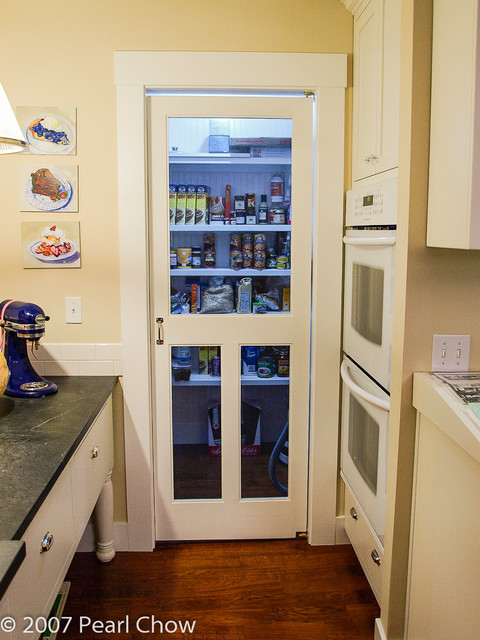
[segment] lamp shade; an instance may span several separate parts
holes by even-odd
[[[23,150],[27,145],[26,141],[9,102],[1,83],[0,85],[0,154],[15,153]]]

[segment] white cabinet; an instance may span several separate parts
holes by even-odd
[[[427,246],[466,249],[480,249],[480,195],[477,184],[479,169],[479,110],[480,106],[478,68],[479,47],[478,38],[478,0],[463,0],[459,3],[452,0],[435,0],[433,15],[432,76],[429,187],[427,235]]]
[[[480,512],[478,508],[480,497],[480,419],[442,383],[425,373],[414,374],[413,404],[417,410],[416,449],[410,548],[409,587],[407,605],[407,632],[405,637],[411,640],[448,640],[455,638],[478,640],[480,636],[478,603],[480,599],[480,555],[478,551],[478,534],[480,527]]]
[[[112,398],[110,397],[70,461],[57,479],[23,536],[26,548],[26,556],[14,577],[0,605],[0,613],[8,611],[16,622],[16,629],[7,637],[13,639],[38,638],[34,623],[31,632],[27,632],[28,622],[27,616],[32,617],[34,621],[40,617],[48,617],[51,608],[92,511],[97,503],[96,512],[99,527],[97,556],[102,560],[110,560],[114,554],[111,534],[113,523],[107,521],[112,515],[112,504],[103,504],[112,501],[110,475],[113,462],[113,441]],[[99,504],[104,513],[97,513]]]
[[[401,0],[371,0],[348,7],[354,12],[354,48],[352,174],[353,182],[396,168],[398,164],[399,96],[400,66],[400,40]]]

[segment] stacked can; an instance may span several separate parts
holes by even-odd
[[[241,234],[237,233],[231,233],[230,236],[230,268],[237,270],[243,268],[243,261],[241,247],[242,245]]]
[[[243,233],[242,236],[242,248],[243,264],[243,268],[247,268],[249,269],[253,268],[254,259],[253,250],[253,234],[249,233]]]
[[[204,233],[204,268],[215,268],[216,264],[215,238],[215,233]]]
[[[253,248],[254,250],[254,268],[260,270],[265,269],[266,265],[266,237],[265,233],[254,234],[253,238],[254,242]]]

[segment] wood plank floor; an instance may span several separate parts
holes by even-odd
[[[374,619],[379,616],[379,609],[350,545],[313,547],[303,540],[282,540],[278,541],[259,541],[179,543],[160,543],[152,553],[118,553],[110,564],[99,563],[93,554],[76,553],[66,578],[72,584],[63,615],[73,617],[72,624],[66,633],[56,636],[64,640],[90,640],[102,638],[189,638],[199,640],[373,640]],[[99,623],[96,629],[79,625],[81,615]],[[180,624],[195,623],[193,633],[181,631]],[[129,629],[126,633],[127,615]]]

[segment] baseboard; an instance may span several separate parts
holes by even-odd
[[[376,618],[375,621],[375,629],[374,640],[387,640],[387,637],[384,631],[382,623],[380,618]]]
[[[346,533],[344,524],[345,520],[345,516],[336,516],[335,527],[335,544],[339,545],[344,544],[351,544]]]
[[[116,551],[128,551],[128,522],[114,522],[113,527],[113,531],[114,547]],[[88,523],[77,549],[78,552],[90,552],[95,551],[95,543],[94,528],[93,524]]]

